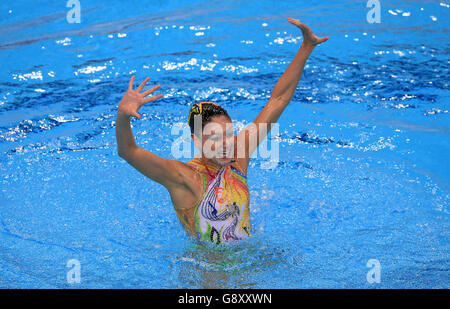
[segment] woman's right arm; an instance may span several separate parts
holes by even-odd
[[[118,155],[127,161],[131,165],[144,175],[168,188],[175,186],[184,185],[184,179],[190,175],[184,175],[186,169],[183,163],[175,160],[165,159],[158,156],[136,145],[134,137],[132,133],[130,122],[130,117],[134,116],[138,118],[142,117],[138,113],[139,108],[148,102],[156,100],[163,97],[162,94],[146,98],[145,97],[160,88],[160,84],[146,91],[141,92],[149,79],[148,76],[134,92],[133,89],[134,76],[131,76],[128,90],[119,104],[118,112],[116,120],[116,135],[118,151]]]

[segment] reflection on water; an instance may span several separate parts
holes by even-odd
[[[178,264],[178,277],[183,288],[254,288],[258,285],[265,272],[272,271],[281,267],[279,266],[295,266],[301,259],[301,255],[297,255],[296,261],[292,263],[292,252],[286,248],[273,246],[265,240],[259,235],[253,235],[252,237],[234,245],[207,243],[202,242],[188,243],[184,249],[181,257],[177,257],[175,263]]]

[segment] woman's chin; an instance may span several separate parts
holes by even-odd
[[[225,165],[231,162],[232,159],[230,158],[215,158],[216,162],[221,165]]]

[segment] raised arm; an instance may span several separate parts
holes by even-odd
[[[127,161],[131,165],[144,175],[168,188],[178,185],[183,184],[185,178],[182,173],[185,168],[181,169],[178,167],[184,163],[174,160],[162,158],[156,155],[151,152],[136,145],[132,132],[130,124],[130,115],[140,119],[141,117],[138,113],[139,108],[146,103],[162,98],[162,94],[145,98],[151,93],[160,88],[160,84],[146,91],[141,92],[149,79],[148,77],[140,84],[136,90],[133,90],[134,75],[130,80],[128,90],[119,104],[116,122],[116,135],[118,151],[118,155]]]
[[[245,147],[245,158],[240,159],[242,163],[241,166],[245,166],[245,171],[249,163],[249,159],[256,148],[264,139],[274,123],[276,123],[284,110],[291,100],[296,89],[304,68],[306,62],[312,52],[316,46],[328,40],[328,36],[320,38],[313,34],[312,30],[307,26],[296,19],[288,18],[287,20],[292,24],[298,27],[302,31],[303,41],[297,53],[294,58],[280,78],[274,87],[268,102],[253,122],[239,133],[237,139],[238,147]],[[260,124],[267,125],[267,130],[260,131]],[[257,141],[254,143],[250,143],[250,140]]]

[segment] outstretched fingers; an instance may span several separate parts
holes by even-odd
[[[299,20],[291,18],[287,18],[288,21],[293,24],[299,27],[305,27],[307,26],[299,21]]]
[[[161,85],[159,84],[145,91],[141,92],[142,91],[144,87],[150,79],[148,76],[139,86],[136,90],[137,93],[140,98],[139,101],[139,105],[141,106],[149,102],[157,100],[163,97],[165,95],[161,94],[146,98],[145,97],[152,93],[161,87]],[[137,114],[133,116],[140,118],[140,115]]]
[[[319,44],[324,42],[328,40],[330,37],[328,36],[320,38],[319,39],[318,44],[319,42]]]
[[[140,90],[141,92],[142,90],[146,84],[150,79],[149,77],[146,77],[144,81],[140,84],[136,90],[139,94]]]
[[[146,90],[146,91],[142,93],[143,97],[144,97],[150,94],[161,87],[161,85],[157,85],[151,88],[152,89]]]
[[[298,20],[296,19],[288,18],[288,21],[292,24],[296,26],[301,30],[303,35],[308,35],[312,34],[312,30],[306,25],[302,23]]]
[[[129,83],[128,90],[131,91],[132,91],[133,87],[133,83],[134,83],[135,76],[133,75],[130,80]]]
[[[328,40],[330,37],[328,36],[320,38],[315,35],[314,34],[312,30],[306,25],[300,22],[299,20],[291,18],[287,18],[288,22],[298,27],[302,32],[304,40],[304,42],[308,42],[308,44],[317,45],[322,43]]]
[[[157,100],[163,97],[164,95],[162,94],[158,94],[160,95],[153,96],[145,99],[144,102],[145,103],[146,103]]]

